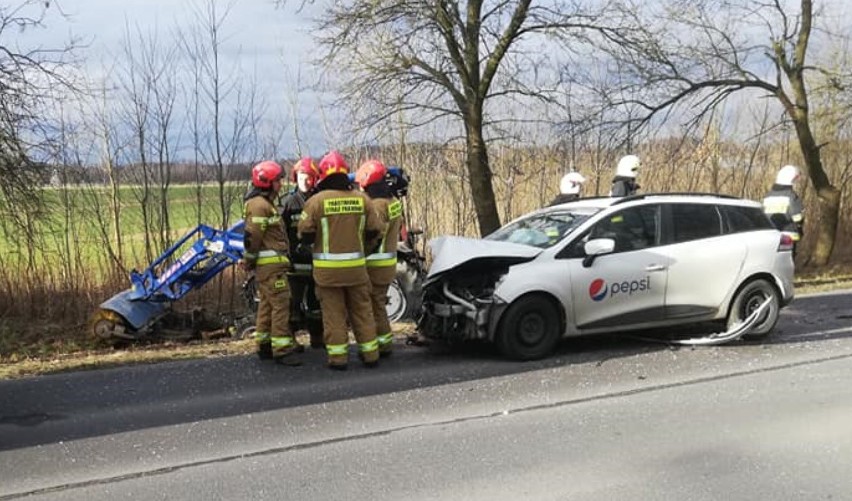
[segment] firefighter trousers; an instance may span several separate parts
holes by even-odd
[[[301,329],[307,329],[310,335],[310,343],[312,347],[323,347],[323,328],[319,305],[316,296],[312,277],[309,273],[305,274],[288,274],[290,290],[289,311],[289,320],[290,332],[294,334]]]
[[[389,284],[379,284],[373,283],[371,290],[371,300],[372,310],[376,325],[377,340],[379,345],[380,352],[384,354],[389,354],[392,350],[393,335],[387,313],[387,304],[388,300],[387,293],[389,288]]]
[[[255,272],[258,287],[259,299],[256,321],[255,339],[258,344],[271,343],[273,357],[279,357],[289,354],[295,349],[294,342],[289,325],[289,309],[290,295],[286,277],[287,265],[283,263],[258,265]]]
[[[328,287],[316,286],[316,291],[321,304],[324,335],[329,365],[342,366],[348,364],[348,349],[349,341],[347,327],[347,316],[351,322],[362,360],[366,363],[375,362],[379,356],[376,335],[376,326],[371,307],[370,290],[370,283],[341,287]]]

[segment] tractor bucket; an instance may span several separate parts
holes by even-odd
[[[103,311],[113,312],[117,314],[132,331],[140,331],[160,319],[167,311],[167,303],[147,300],[134,300],[130,299],[132,290],[125,290],[102,303],[99,308]]]

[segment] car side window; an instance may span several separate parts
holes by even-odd
[[[629,208],[610,214],[591,228],[588,239],[605,238],[612,238],[615,242],[614,253],[638,250],[658,245],[659,221],[659,205],[645,205]]]
[[[716,206],[708,204],[671,204],[672,232],[673,243],[680,243],[722,235],[721,218]]]
[[[762,209],[754,207],[745,207],[725,205],[721,205],[719,208],[724,216],[727,224],[726,233],[737,233],[741,232],[774,228],[768,217],[763,213]]]

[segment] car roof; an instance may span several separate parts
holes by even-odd
[[[629,204],[633,202],[652,202],[697,203],[732,205],[761,208],[762,206],[760,202],[727,195],[711,193],[692,193],[673,192],[669,193],[656,193],[640,194],[623,197],[598,197],[582,198],[575,201],[548,207],[547,210],[575,208],[591,208],[604,209],[611,206]]]

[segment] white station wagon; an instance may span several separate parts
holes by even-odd
[[[736,335],[757,338],[768,335],[778,321],[780,309],[794,299],[792,240],[774,228],[757,202],[716,195],[694,194],[652,194],[618,198],[592,198],[542,209],[516,219],[485,238],[441,237],[430,242],[434,258],[424,285],[423,310],[418,329],[426,337],[456,340],[475,339],[495,342],[505,356],[526,361],[550,355],[561,338],[565,337],[719,321],[729,332],[748,322],[747,330]]]

